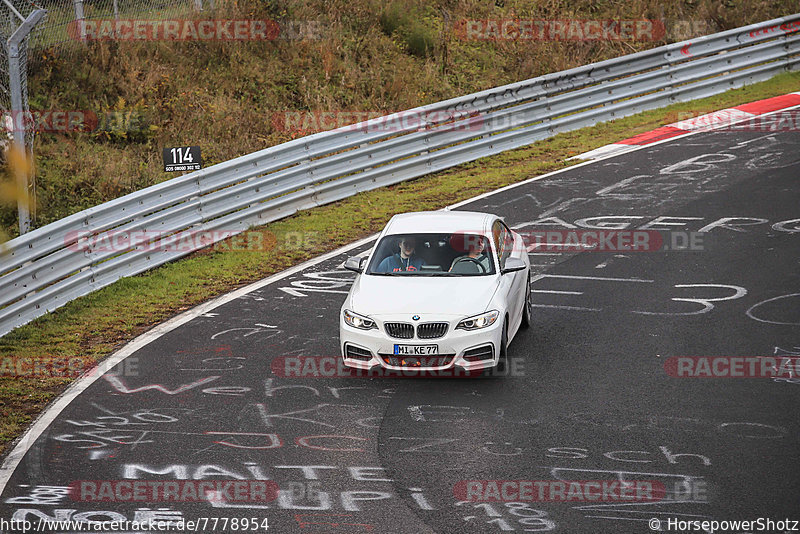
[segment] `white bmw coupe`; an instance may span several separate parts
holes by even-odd
[[[491,214],[457,211],[436,211],[395,215],[381,233],[375,246],[367,258],[351,257],[343,265],[358,274],[341,310],[340,321],[340,344],[344,365],[367,370],[377,366],[392,370],[414,369],[436,371],[460,367],[470,371],[495,367],[505,362],[507,346],[520,328],[531,324],[530,285],[530,263],[522,237],[508,228],[500,218]]]

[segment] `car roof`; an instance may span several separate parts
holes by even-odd
[[[492,222],[499,217],[495,215],[486,213],[463,211],[425,211],[399,214],[392,217],[385,230],[386,235],[392,235],[410,233],[420,233],[451,232],[485,234],[490,230]]]

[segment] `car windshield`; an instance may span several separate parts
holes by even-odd
[[[483,276],[495,274],[495,265],[489,241],[485,236],[465,233],[432,233],[420,234],[398,234],[385,236],[376,246],[366,273],[374,275],[395,276]]]

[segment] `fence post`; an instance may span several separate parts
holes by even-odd
[[[75,20],[78,25],[80,33],[80,37],[81,41],[86,42],[86,30],[84,22],[85,20],[83,5],[83,0],[73,0],[74,9],[75,13]]]
[[[114,16],[115,20],[119,20],[119,13],[118,2],[117,0],[113,0],[113,8]]]
[[[18,151],[19,161],[28,161],[28,154],[25,141],[25,121],[23,116],[25,105],[22,87],[22,77],[28,73],[23,73],[20,62],[20,50],[29,34],[46,13],[44,9],[36,9],[15,30],[7,42],[9,73],[9,90],[10,94],[13,135],[14,140],[12,150]],[[30,230],[30,216],[28,202],[29,198],[28,189],[28,166],[26,165],[17,174],[18,185],[22,197],[18,199],[19,229],[20,236]]]
[[[196,11],[202,11],[203,9],[203,4],[202,0],[194,0],[194,7]]]
[[[18,46],[9,46],[8,66],[9,70],[9,88],[11,100],[11,109],[13,133],[13,139],[11,150],[16,151],[17,155],[16,162],[23,162],[27,156],[27,151],[25,145],[25,121],[23,116],[24,110],[22,102],[21,76]],[[18,186],[18,222],[20,235],[27,233],[30,229],[30,217],[28,201],[28,182],[27,165],[21,169],[17,169],[15,173],[17,178]]]

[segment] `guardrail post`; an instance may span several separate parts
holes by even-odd
[[[673,54],[669,53],[665,56],[666,68],[666,76],[668,81],[667,90],[668,95],[670,103],[676,103],[675,90],[675,86],[674,75],[673,70],[675,62],[673,58]]]
[[[359,145],[359,149],[363,149],[369,146],[368,143],[363,143]],[[363,172],[366,172],[374,168],[375,167],[369,166],[364,168]],[[371,154],[369,157],[371,158]]]
[[[790,35],[784,35],[783,53],[783,57],[786,64],[784,69],[788,72],[792,71],[790,57],[791,52],[789,44],[789,39]]]

